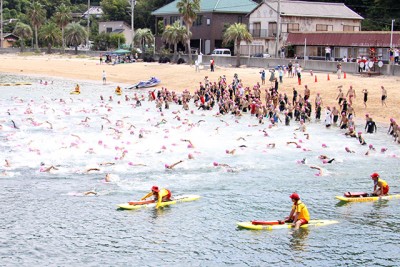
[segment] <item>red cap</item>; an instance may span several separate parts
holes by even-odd
[[[292,193],[290,196],[291,199],[299,200],[300,198],[298,194],[296,193]]]
[[[159,190],[158,186],[154,186],[150,189],[155,192],[159,192]]]
[[[371,178],[379,178],[379,174],[377,173],[372,173],[371,176]]]

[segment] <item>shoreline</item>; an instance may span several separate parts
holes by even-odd
[[[169,90],[181,93],[186,88],[192,93],[198,89],[199,82],[203,82],[206,75],[213,82],[218,80],[219,76],[226,75],[229,84],[234,73],[238,74],[244,85],[252,88],[260,79],[259,68],[238,68],[217,66],[215,73],[205,69],[196,73],[194,66],[170,64],[150,63],[142,62],[114,65],[99,64],[97,59],[92,57],[81,58],[69,55],[42,55],[28,56],[13,54],[6,54],[0,62],[0,73],[6,73],[10,75],[17,75],[39,77],[50,77],[58,79],[67,79],[73,81],[84,81],[102,84],[102,71],[105,70],[107,75],[107,85],[130,85],[139,81],[149,79],[152,75],[161,79],[161,83],[156,89],[163,87]],[[356,115],[354,119],[359,120],[364,120],[364,116],[367,112],[372,116],[375,122],[389,124],[389,118],[400,119],[400,111],[397,107],[397,103],[400,103],[400,96],[397,92],[396,84],[400,81],[398,77],[381,76],[373,77],[364,77],[348,74],[346,79],[338,79],[334,73],[314,73],[313,77],[308,71],[303,71],[301,86],[297,82],[297,78],[289,78],[285,75],[278,93],[286,93],[291,100],[292,88],[296,88],[299,94],[303,95],[304,85],[308,84],[311,90],[311,101],[314,101],[317,92],[321,93],[324,106],[338,106],[336,99],[338,86],[342,84],[345,95],[350,84],[356,89],[356,97],[354,105]],[[388,94],[388,107],[381,107],[380,99],[381,93],[380,85],[384,85]],[[367,109],[363,105],[363,96],[361,92],[365,88],[369,90]],[[262,92],[270,87],[268,80],[268,71],[267,69],[266,85],[260,87]],[[260,99],[264,100],[264,93]],[[327,75],[331,77],[327,81]],[[316,76],[318,81],[314,82]]]

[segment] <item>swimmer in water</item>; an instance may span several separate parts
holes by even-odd
[[[322,176],[323,174],[323,168],[322,168],[318,166],[310,166],[311,169],[317,169],[319,172],[315,175],[318,176]]]
[[[83,172],[85,173],[89,173],[93,171],[100,171],[100,169],[98,168],[90,168],[88,169],[87,169]]]
[[[349,153],[355,153],[355,151],[351,150],[347,147],[345,147],[345,151]]]
[[[183,160],[181,160],[171,165],[165,164],[165,168],[170,169],[172,169],[177,165],[183,162]]]
[[[218,166],[230,168],[233,168],[231,166],[227,164],[214,162],[213,165],[217,167]]]
[[[360,144],[362,145],[366,145],[367,144],[362,136],[362,132],[358,132],[358,137],[357,137],[359,141]]]
[[[323,160],[324,165],[326,163],[332,163],[335,159],[333,158],[331,159],[325,155],[321,155],[320,154],[319,159]]]
[[[92,191],[85,191],[83,194],[86,196],[94,196],[98,194],[95,190],[90,190]]]
[[[5,161],[4,167],[11,167],[11,164],[10,163],[6,158]]]
[[[104,182],[111,182],[111,174],[109,173],[107,173],[104,180],[106,181]]]
[[[231,155],[235,154],[236,149],[231,149],[233,150],[226,150],[226,154],[233,154]]]
[[[58,170],[58,168],[57,168],[52,165],[49,167],[45,167],[45,165],[43,162],[40,164],[41,166],[39,171],[42,172],[50,172],[52,170]]]
[[[181,139],[181,141],[188,142],[189,144],[188,143],[188,148],[194,148],[194,147],[193,143],[189,140],[185,139]]]

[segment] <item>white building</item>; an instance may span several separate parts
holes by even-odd
[[[363,18],[342,3],[333,3],[313,2],[282,0],[265,0],[261,3],[247,15],[249,18],[249,30],[253,37],[253,41],[251,45],[241,44],[241,54],[245,55],[259,53],[267,53],[273,55],[284,46],[288,45],[286,41],[289,33],[294,32],[337,32],[360,31]],[[278,46],[276,44],[278,31],[279,33]]]
[[[122,21],[108,21],[106,22],[99,22],[99,33],[103,32],[112,33],[121,33],[125,36],[126,42],[129,46],[132,42],[132,33],[131,28],[129,25]]]

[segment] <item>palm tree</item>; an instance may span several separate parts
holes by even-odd
[[[57,24],[61,29],[62,41],[62,48],[63,54],[65,51],[65,44],[64,31],[65,27],[72,19],[72,15],[70,7],[67,7],[63,2],[57,9],[57,11],[54,16]]]
[[[33,2],[28,10],[28,16],[31,22],[34,27],[35,35],[35,49],[37,50],[39,49],[38,42],[38,27],[40,27],[46,19],[46,12],[42,5],[38,2]]]
[[[223,38],[223,43],[226,44],[230,42],[230,41],[234,41],[234,42],[236,46],[236,67],[240,67],[240,45],[241,41],[246,41],[244,42],[248,43],[252,41],[252,36],[247,29],[246,25],[241,23],[236,23],[232,25],[225,31]]]
[[[78,23],[73,22],[73,23],[68,24],[65,29],[65,37],[66,43],[71,45],[75,47],[75,54],[79,53],[78,52],[77,47],[85,41],[88,35],[87,31]]]
[[[200,12],[200,0],[181,0],[177,3],[177,7],[179,12],[182,16],[186,26],[187,32],[187,36],[190,36],[190,28],[197,17],[197,13]],[[188,38],[187,41],[187,47],[189,55],[189,60],[190,66],[192,63],[192,59],[190,42],[190,38]]]
[[[20,39],[21,48],[21,52],[25,51],[24,50],[24,46],[25,40],[31,38],[33,33],[32,34],[32,30],[30,26],[26,24],[18,21],[14,29],[13,34],[17,35]]]
[[[51,50],[52,46],[60,42],[61,38],[61,34],[60,30],[57,25],[53,22],[49,22],[44,25],[41,28],[39,32],[39,34],[41,38],[44,42],[47,42],[48,49],[48,53],[51,53]]]
[[[142,57],[144,57],[145,51],[145,44],[153,43],[154,41],[154,36],[151,31],[151,30],[147,28],[142,28],[144,29],[138,29],[135,31],[134,40],[135,43],[140,45],[142,49]]]
[[[173,61],[176,61],[178,43],[181,42],[183,43],[187,41],[187,39],[191,39],[190,38],[187,34],[186,29],[185,27],[181,25],[179,21],[175,21],[172,25],[167,25],[162,35],[162,40],[163,40],[168,44],[173,44],[174,46],[174,56]]]

